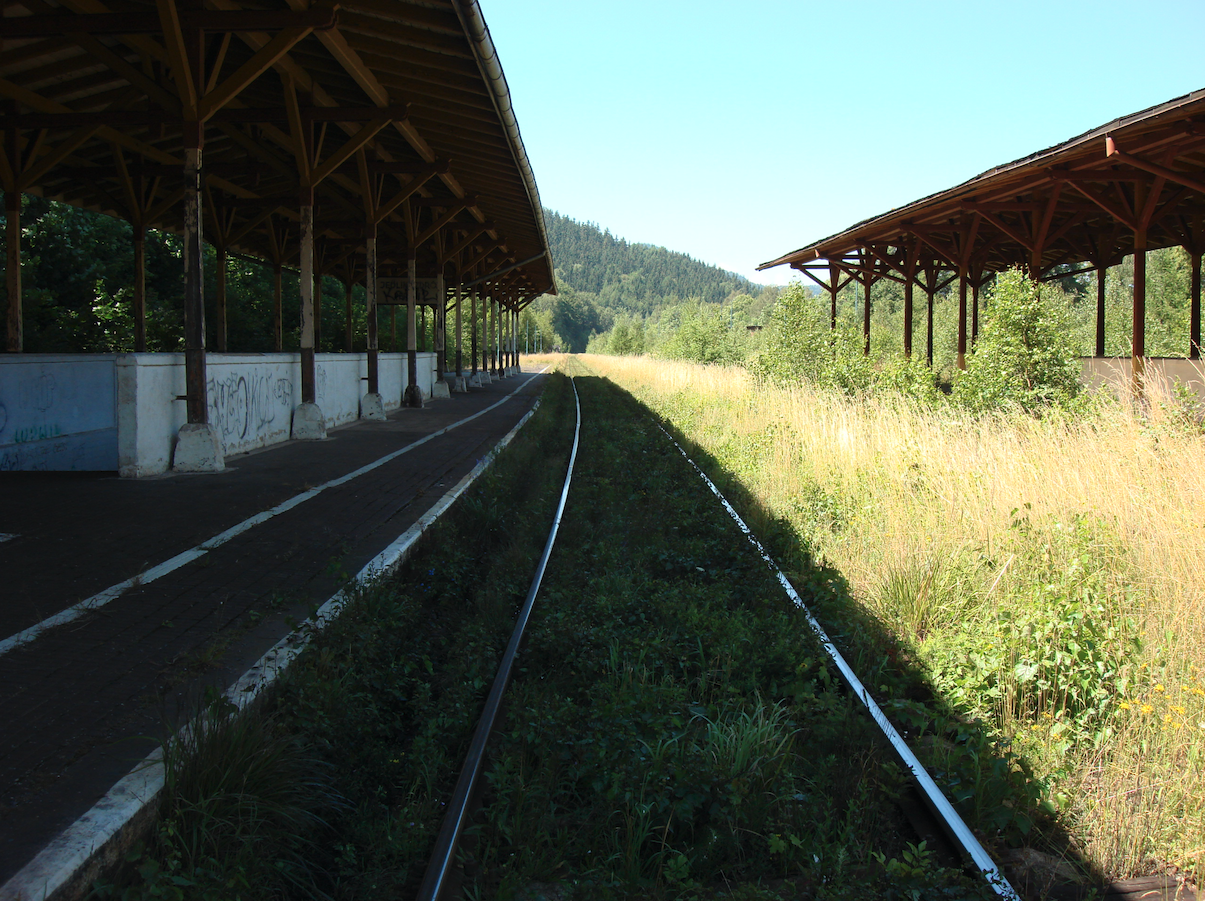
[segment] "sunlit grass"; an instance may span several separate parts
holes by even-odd
[[[1205,637],[1205,450],[1200,432],[1186,427],[1170,399],[1143,412],[1112,404],[1079,418],[974,417],[952,407],[922,408],[894,395],[855,399],[802,386],[787,389],[760,384],[742,370],[634,358],[587,357],[588,366],[633,392],[709,453],[776,515],[787,519],[806,543],[849,578],[859,601],[910,646],[957,702],[990,717],[1002,741],[1011,741],[1047,780],[1062,824],[1097,867],[1116,876],[1145,872],[1153,858],[1205,872],[1205,684],[1197,667]]]

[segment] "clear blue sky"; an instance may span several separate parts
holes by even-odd
[[[1205,87],[1205,0],[1060,2],[858,2],[666,0],[479,0],[510,86],[521,131],[545,205],[578,220],[595,222],[627,240],[660,244],[765,283],[786,283],[790,272],[784,267],[757,274],[756,265],[892,207],[896,207],[1121,116]]]

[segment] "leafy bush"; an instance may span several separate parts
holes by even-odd
[[[753,364],[754,372],[779,384],[794,383],[804,380],[852,394],[865,390],[874,381],[874,368],[863,352],[863,337],[855,328],[841,322],[832,330],[827,306],[796,282],[786,288],[773,310],[766,331],[765,346]]]
[[[954,397],[969,408],[979,411],[1015,407],[1033,413],[1044,408],[1066,406],[1080,391],[1080,368],[1066,311],[1043,301],[1038,286],[1018,268],[998,274],[995,287],[988,296],[986,325],[976,351],[969,359],[966,371],[955,382]]]

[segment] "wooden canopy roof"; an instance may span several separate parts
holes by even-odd
[[[1020,264],[1038,279],[1066,273],[1068,264],[1088,263],[1087,269],[1113,265],[1136,250],[1182,245],[1198,256],[1205,247],[1205,93],[1204,89],[1121,118],[1058,145],[985,172],[961,184],[861,222],[841,232],[764,263],[759,270],[786,264],[809,275],[818,270],[831,273],[831,288],[842,276],[865,283],[885,277],[911,284],[922,270],[952,270],[976,283],[990,273]]]
[[[486,278],[515,305],[556,290],[537,189],[513,113],[506,82],[476,0],[10,0],[0,21],[0,181],[6,191],[29,192],[126,218],[137,226],[178,230],[185,191],[183,147],[203,142],[205,238],[221,248],[281,263],[297,258],[299,197],[312,189],[318,270],[329,271],[364,247],[365,234],[375,228],[382,271],[404,265],[411,247],[422,275],[452,266],[465,282]]]

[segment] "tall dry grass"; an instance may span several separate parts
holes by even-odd
[[[769,509],[793,523],[803,539],[848,578],[859,600],[892,629],[908,632],[922,652],[941,653],[943,631],[964,627],[969,605],[982,612],[1034,603],[1046,581],[1060,581],[1065,573],[1091,570],[1093,599],[1107,623],[1133,629],[1142,647],[1116,662],[1119,674],[1101,704],[1107,724],[1092,745],[1068,749],[1041,719],[1023,723],[1005,709],[995,711],[1000,732],[1015,737],[1063,803],[1062,819],[1090,861],[1107,873],[1120,876],[1148,872],[1153,858],[1205,873],[1205,687],[1199,667],[1205,642],[1205,442],[1157,400],[1144,414],[1118,405],[1076,418],[974,417],[951,407],[923,409],[894,394],[854,399],[804,386],[782,388],[761,384],[744,371],[636,358],[590,357],[587,366],[631,391],[730,469]]]

